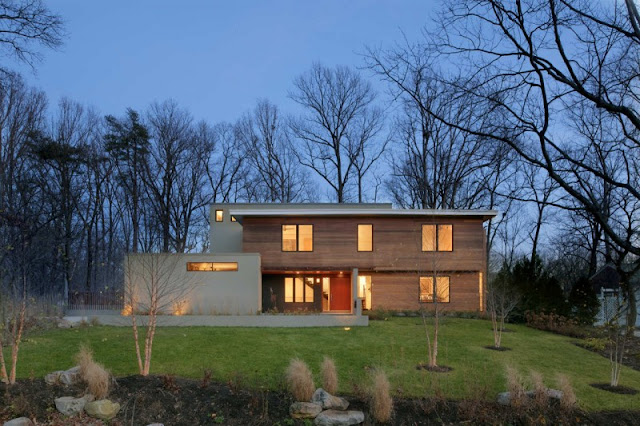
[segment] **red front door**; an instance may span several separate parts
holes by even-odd
[[[331,311],[351,311],[351,292],[350,277],[330,277],[330,298],[331,296],[330,307]]]

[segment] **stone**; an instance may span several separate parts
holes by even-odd
[[[68,329],[73,327],[73,325],[69,320],[65,319],[59,319],[57,323],[57,327],[63,329]]]
[[[563,392],[559,390],[553,389],[547,389],[547,394],[548,398],[558,400],[558,401],[562,399],[563,397]]]
[[[65,371],[56,371],[51,373],[50,373],[45,376],[45,383],[49,385],[53,385],[60,384],[60,380],[61,376],[64,372]]]
[[[4,426],[34,426],[34,423],[28,418],[24,417],[20,417],[20,418],[13,419],[8,421],[4,423]]]
[[[312,397],[311,402],[320,405],[324,409],[346,410],[349,406],[349,402],[342,398],[332,395],[323,389],[321,388],[317,388]]]
[[[84,407],[85,412],[90,416],[96,418],[103,420],[110,420],[114,418],[118,413],[120,408],[120,404],[116,402],[115,403],[107,399],[103,399],[86,403]]]
[[[503,393],[499,393],[497,399],[497,403],[501,405],[508,406],[511,404],[511,396],[510,392],[501,392]]]
[[[85,397],[80,398],[76,398],[69,396],[64,396],[55,399],[55,405],[59,412],[67,416],[72,416],[79,413],[83,410],[87,400]]]
[[[364,422],[364,413],[360,411],[349,411],[327,410],[320,413],[314,420],[314,424],[320,426],[343,426],[356,425]]]
[[[60,382],[65,385],[72,385],[77,384],[81,382],[80,369],[78,365],[67,370],[62,372],[59,378]]]
[[[308,402],[294,402],[290,407],[289,413],[291,417],[296,419],[311,418],[315,418],[323,410],[321,405],[316,403]]]

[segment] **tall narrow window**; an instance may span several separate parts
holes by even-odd
[[[424,276],[420,278],[420,291],[419,298],[420,302],[434,302],[434,294],[437,294],[437,301],[443,303],[448,303],[450,300],[450,277],[436,277],[435,282],[433,276]]]
[[[304,302],[304,292],[303,279],[300,277],[295,277],[295,302]]]
[[[294,301],[294,287],[293,278],[291,277],[285,277],[285,296],[284,300],[285,302],[290,303]]]
[[[452,236],[453,226],[449,224],[439,225],[427,224],[429,225],[422,225],[422,251],[453,251],[453,238]]]
[[[436,225],[422,225],[422,251],[436,251]]]
[[[282,251],[297,251],[297,225],[282,225]]]
[[[479,309],[482,313],[484,310],[484,299],[483,278],[483,273],[479,271]]]
[[[372,235],[373,231],[373,224],[358,224],[358,251],[362,252],[373,251],[373,239]]]
[[[218,222],[223,222],[223,210],[219,209],[217,210],[215,210],[215,221]]]
[[[293,252],[291,251],[312,252],[313,250],[313,225],[282,225],[282,251]]]
[[[437,225],[438,241],[438,251],[452,251],[453,247],[452,238],[452,225]]]
[[[298,251],[309,252],[313,251],[313,225],[298,225],[298,234],[299,238],[298,243]]]
[[[306,278],[305,279],[305,295],[304,299],[305,303],[313,303],[314,299],[314,278],[312,277],[308,277]]]

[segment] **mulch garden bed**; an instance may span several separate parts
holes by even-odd
[[[592,387],[610,392],[618,394],[631,395],[635,395],[639,391],[633,388],[621,385],[616,386],[612,386],[607,383],[594,383],[589,385]]]
[[[633,369],[640,371],[640,337],[634,336],[630,336],[625,346],[622,364]],[[609,358],[609,352],[607,348],[600,350],[584,344],[580,341],[574,343],[580,347],[599,354],[605,358]]]
[[[201,380],[180,379],[169,376],[130,376],[119,378],[108,398],[121,404],[121,409],[116,418],[108,424],[112,426],[144,425],[159,422],[168,426],[195,425],[305,425],[303,421],[290,420],[288,410],[292,400],[289,393],[256,389],[240,389],[233,383],[205,383]],[[598,424],[629,425],[636,423],[640,412],[582,413],[572,413],[569,417],[552,409],[542,414],[526,413],[517,417],[508,407],[503,407],[491,402],[473,401],[454,402],[441,399],[397,399],[394,403],[394,415],[391,424],[398,425],[486,424],[529,424],[533,418],[539,424],[542,418],[546,424],[573,424],[594,425]],[[11,387],[0,383],[0,424],[9,419],[24,416],[37,420],[37,425],[103,425],[101,421],[82,415],[66,418],[56,411],[53,399],[60,396],[80,396],[85,390],[81,387],[48,386],[40,379],[20,381]],[[368,405],[363,397],[349,396],[350,409],[360,410],[366,413],[365,425],[373,425],[368,414]]]
[[[424,370],[432,372],[440,373],[444,373],[449,372],[453,370],[453,368],[448,366],[430,366],[427,364],[421,363],[416,366],[417,371],[418,370]]]
[[[484,346],[484,348],[496,351],[502,352],[511,350],[511,348],[505,347],[503,346],[497,347],[489,345],[490,346]]]

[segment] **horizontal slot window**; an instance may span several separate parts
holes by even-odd
[[[230,271],[238,271],[238,262],[187,262],[187,271],[209,272]]]

